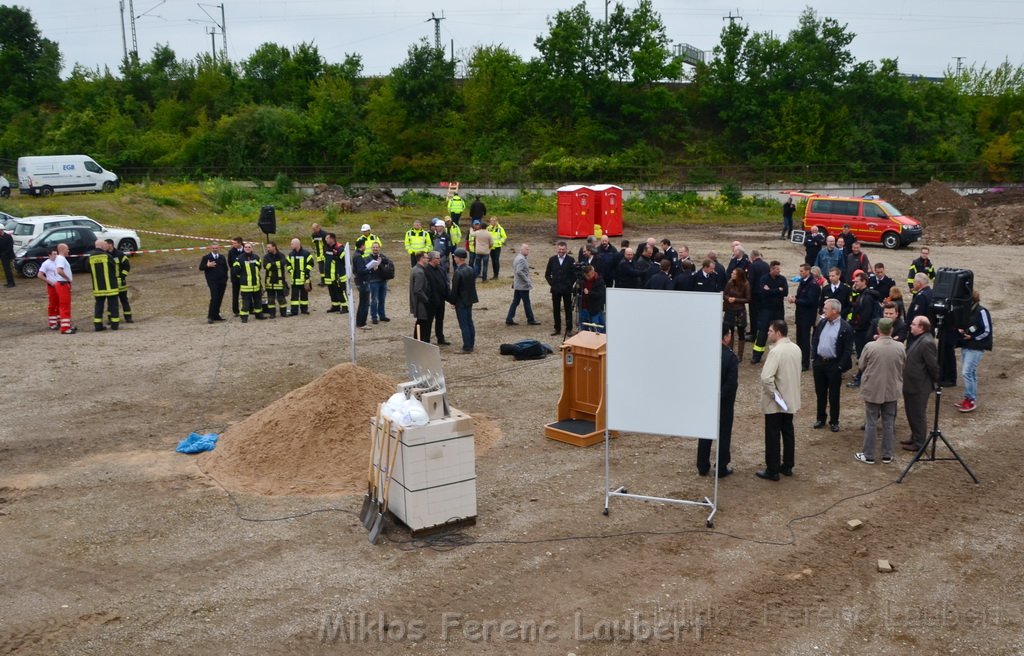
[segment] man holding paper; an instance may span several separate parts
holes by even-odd
[[[793,416],[800,408],[801,349],[787,338],[788,327],[784,320],[774,320],[768,326],[767,341],[772,345],[760,376],[762,386],[761,407],[765,417],[765,456],[766,468],[755,473],[760,478],[775,481],[779,481],[779,473],[791,477],[794,464],[795,439]],[[780,437],[782,445],[782,451],[780,459]]]

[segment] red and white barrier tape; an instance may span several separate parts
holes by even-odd
[[[189,239],[201,240],[209,242],[230,243],[230,239],[211,238],[191,235],[187,235],[154,231],[140,229],[128,228],[117,226],[109,225],[106,227],[127,230],[133,230],[139,233],[156,235],[170,237]],[[149,251],[138,251],[141,252],[151,252]],[[153,251],[157,253],[162,251]]]
[[[208,250],[208,246],[200,247],[188,247],[160,249],[150,249],[127,252],[122,253],[128,255],[159,253],[164,253]],[[43,260],[48,259],[48,256],[34,256],[32,257],[23,257],[17,259],[26,260]],[[67,258],[89,257],[91,254],[79,254],[64,256]]]

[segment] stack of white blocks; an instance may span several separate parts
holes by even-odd
[[[400,441],[389,498],[389,510],[414,532],[476,517],[475,454],[473,424],[473,418],[451,407],[449,416],[432,420],[424,426],[405,428]],[[398,431],[395,427],[389,439],[395,440]]]

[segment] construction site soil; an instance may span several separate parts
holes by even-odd
[[[34,280],[3,291],[0,330],[8,359],[0,381],[0,654],[617,654],[1024,654],[1024,495],[1021,385],[1024,310],[1014,278],[1005,274],[1006,246],[1020,230],[996,235],[993,213],[1021,207],[980,202],[967,211],[966,225],[945,227],[930,213],[925,235],[936,265],[971,268],[995,323],[995,350],[981,361],[978,410],[962,415],[953,406],[963,389],[947,388],[941,398],[940,430],[981,480],[977,485],[956,461],[918,462],[900,485],[894,482],[911,455],[901,450],[893,464],[860,464],[864,404],[844,385],[840,433],[813,430],[813,383],[808,373],[801,382],[803,408],[797,415],[794,476],[772,483],[753,476],[764,465],[758,366],[742,362],[732,450],[734,474],[720,481],[714,529],[706,528],[704,509],[615,498],[604,517],[604,448],[575,448],[543,437],[562,387],[561,357],[519,363],[498,354],[499,344],[529,337],[551,342],[552,304],[540,273],[554,249],[551,226],[505,224],[512,243],[531,242],[538,327],[504,325],[511,292],[511,255],[503,256],[501,278],[479,285],[476,352],[460,354],[454,313],[448,312],[447,336],[456,346],[441,348],[451,403],[477,420],[482,448],[489,421],[493,447],[477,449],[477,525],[417,541],[392,523],[374,547],[358,519],[372,410],[406,374],[400,338],[413,332],[407,312],[407,267],[401,264],[387,301],[392,322],[357,331],[358,367],[348,366],[348,323],[329,313],[325,290],[315,287],[309,317],[206,325],[207,290],[192,254],[144,255],[135,259],[129,285],[136,321],[119,331],[61,336],[45,329],[45,289]],[[712,494],[713,481],[697,476],[693,441],[624,433],[611,444],[611,483],[650,496],[696,499]],[[804,250],[777,238],[778,225],[735,228],[662,226],[627,227],[626,238],[667,237],[699,254],[739,240],[795,273]],[[637,362],[635,383],[677,387],[680,403],[661,412],[686,413],[689,388],[706,383],[702,371],[663,371],[657,362]],[[221,445],[205,457],[176,454],[175,445],[192,431],[222,433]],[[73,319],[83,329],[92,323],[87,275],[74,284]],[[917,251],[866,249],[899,279]],[[400,255],[400,243],[388,240],[384,251]],[[878,560],[889,560],[895,571],[879,573]],[[901,410],[897,437],[908,436]]]

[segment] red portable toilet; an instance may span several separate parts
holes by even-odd
[[[622,188],[615,185],[602,184],[589,187],[594,192],[596,209],[595,218],[595,223],[601,226],[602,233],[611,236],[621,236],[623,232],[623,210],[622,206],[623,192]]]
[[[595,216],[594,194],[592,190],[582,185],[568,185],[557,189],[557,233],[559,237],[572,238],[583,238],[594,234]]]

